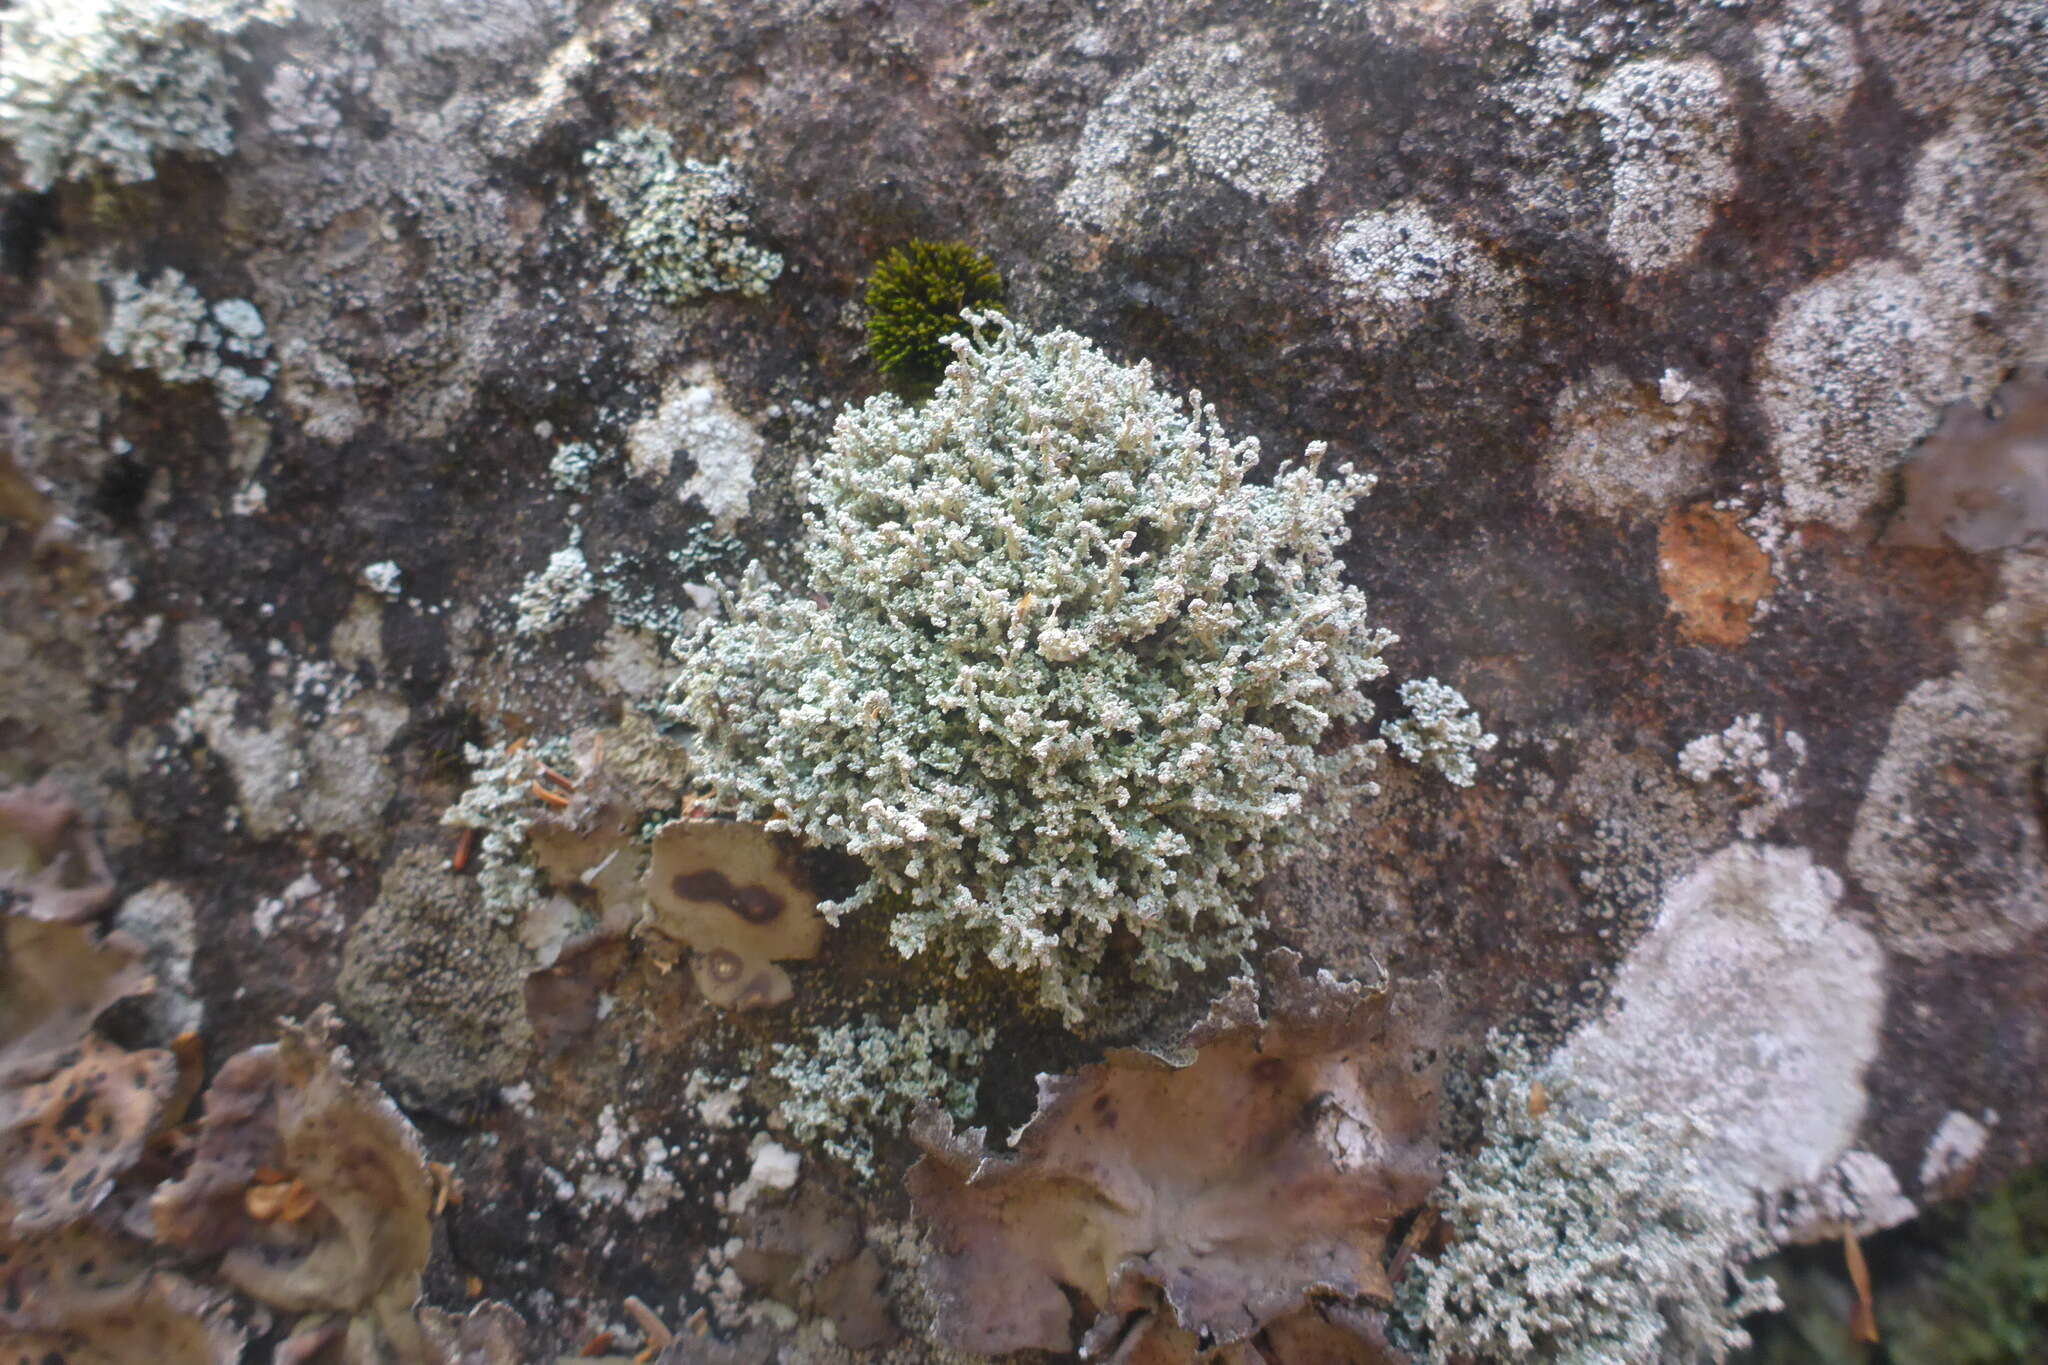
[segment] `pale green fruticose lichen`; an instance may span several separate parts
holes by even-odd
[[[963,1121],[973,1112],[983,1057],[993,1040],[993,1030],[973,1033],[953,1025],[948,1005],[941,1003],[917,1008],[892,1028],[871,1015],[857,1023],[819,1030],[803,1045],[778,1044],[770,1074],[791,1088],[791,1097],[777,1106],[777,1116],[797,1141],[816,1144],[866,1178],[874,1176],[874,1141],[881,1133],[900,1131],[919,1106],[935,1103]]]
[[[290,0],[19,0],[0,16],[0,136],[13,143],[29,187],[39,190],[102,170],[124,184],[153,178],[155,157],[164,151],[219,156],[233,150],[233,132],[228,119],[234,90],[223,59],[233,36],[255,21],[284,22],[293,14]]]
[[[729,612],[688,643],[669,713],[699,728],[695,764],[730,808],[863,858],[874,875],[830,917],[887,897],[893,945],[907,957],[932,947],[963,966],[975,956],[1035,979],[1043,1003],[1081,1018],[1112,935],[1129,933],[1140,979],[1164,986],[1176,965],[1230,961],[1251,942],[1248,890],[1293,848],[1326,835],[1385,747],[1379,741],[1327,746],[1333,726],[1370,719],[1365,687],[1383,675],[1392,634],[1368,625],[1365,595],[1340,581],[1347,515],[1373,482],[1346,466],[1332,482],[1315,472],[1322,446],[1263,485],[1248,483],[1258,443],[1229,439],[1211,408],[1159,392],[1147,365],[1119,366],[1072,332],[1030,336],[1002,317],[976,315],[938,392],[921,407],[885,395],[841,416],[812,476],[802,586],[779,591],[751,575]]]
[[[1472,786],[1477,770],[1474,755],[1495,748],[1498,736],[1485,732],[1478,716],[1461,692],[1432,678],[1403,682],[1398,693],[1410,716],[1383,724],[1381,734],[1410,762],[1435,769],[1450,782],[1461,787]]]
[[[642,125],[601,143],[584,154],[595,189],[616,222],[620,246],[638,276],[654,294],[672,301],[688,300],[706,292],[735,292],[758,297],[783,271],[782,257],[745,239],[752,225],[744,207],[745,188],[729,161],[712,164],[677,159],[672,138],[666,131]]]
[[[523,637],[545,636],[556,630],[596,594],[596,585],[581,547],[581,530],[572,531],[570,543],[553,554],[544,568],[527,577],[513,599],[516,633]]]
[[[133,274],[112,281],[112,306],[103,340],[104,349],[136,367],[153,371],[167,384],[212,383],[223,413],[241,412],[263,399],[270,391],[268,375],[276,369],[261,313],[247,300],[229,299],[209,306],[179,271],[167,269],[146,286]]]
[[[526,856],[528,836],[537,813],[531,789],[536,762],[567,758],[566,745],[555,751],[545,744],[538,750],[508,742],[485,747],[464,746],[472,772],[471,784],[456,804],[441,815],[441,825],[478,831],[475,853],[476,878],[484,908],[502,922],[512,922],[542,897],[539,871]]]
[[[1456,1237],[1438,1260],[1418,1259],[1398,1287],[1397,1314],[1425,1361],[1545,1362],[1549,1365],[1692,1365],[1703,1360],[1719,1362],[1750,1341],[1739,1320],[1779,1305],[1772,1281],[1747,1279],[1741,1266],[1767,1248],[1755,1220],[1717,1199],[1700,1182],[1697,1124],[1656,1114],[1620,1112],[1605,1087],[1549,1068],[1534,1069],[1522,1048],[1503,1046],[1503,1068],[1486,1083],[1483,1144],[1475,1155],[1450,1169],[1438,1201]]]

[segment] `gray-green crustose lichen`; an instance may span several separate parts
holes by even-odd
[[[178,270],[167,269],[145,286],[137,276],[123,275],[111,281],[111,306],[103,341],[105,349],[136,367],[152,371],[168,384],[212,383],[224,414],[250,409],[268,395],[276,368],[264,319],[248,300],[230,299],[209,305]]]
[[[594,188],[615,223],[617,244],[642,286],[667,301],[685,301],[707,292],[733,292],[761,296],[785,268],[781,256],[746,240],[752,224],[745,207],[745,188],[729,160],[711,164],[677,158],[672,137],[664,130],[640,125],[594,147],[584,157]]]
[[[1747,1279],[1741,1266],[1766,1249],[1759,1225],[1714,1196],[1699,1179],[1697,1126],[1680,1118],[1619,1111],[1605,1086],[1531,1064],[1525,1050],[1510,1043],[1501,1049],[1503,1068],[1485,1083],[1482,1147],[1448,1172],[1438,1202],[1455,1238],[1437,1259],[1418,1258],[1398,1287],[1397,1317],[1419,1359],[1427,1361],[1543,1362],[1547,1365],[1716,1365],[1749,1341],[1740,1319],[1779,1306],[1772,1281]]]
[[[994,1038],[993,1031],[970,1032],[954,1025],[949,1006],[942,1002],[915,1008],[893,1027],[873,1016],[841,1026],[818,1029],[803,1045],[778,1044],[769,1074],[789,1087],[791,1095],[777,1106],[776,1115],[797,1142],[814,1143],[867,1178],[874,1174],[874,1142],[883,1134],[901,1131],[914,1112],[924,1105],[936,1105],[961,1120],[974,1111],[983,1059]]]
[[[943,339],[963,329],[962,315],[969,311],[999,311],[1006,287],[1000,274],[989,259],[962,243],[937,243],[916,239],[882,256],[864,291],[870,354],[880,372],[913,380],[938,378],[952,354]]]
[[[224,156],[233,148],[231,77],[224,60],[234,36],[254,21],[283,22],[294,12],[291,0],[19,0],[0,15],[0,136],[11,142],[32,190],[101,172],[124,184],[151,179],[160,153]]]
[[[785,591],[751,576],[729,611],[686,646],[669,714],[698,728],[694,763],[729,808],[863,858],[873,874],[848,900],[823,907],[832,917],[888,897],[893,945],[907,957],[932,948],[963,966],[978,957],[1035,981],[1041,1001],[1078,1020],[1113,937],[1128,934],[1139,979],[1163,986],[1175,967],[1232,960],[1252,941],[1248,891],[1286,853],[1328,832],[1385,747],[1378,741],[1328,745],[1337,726],[1365,722],[1392,635],[1369,624],[1364,594],[1340,581],[1347,515],[1373,482],[1345,466],[1332,481],[1316,472],[1322,446],[1263,485],[1249,482],[1258,443],[1227,437],[1212,407],[1159,392],[1147,365],[1120,366],[1068,331],[1031,336],[1001,316],[971,315],[954,364],[930,401],[914,408],[887,394],[842,415],[811,476],[803,584]]]

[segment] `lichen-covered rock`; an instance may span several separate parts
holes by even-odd
[[[292,0],[28,0],[0,18],[0,135],[13,143],[32,189],[102,170],[123,183],[151,179],[160,153],[224,155],[234,147],[230,115],[234,84],[224,61],[234,36],[254,21],[283,22],[292,14]]]
[[[526,1356],[552,1359],[611,1329],[628,1286],[669,1312],[707,1270],[705,1335],[677,1320],[673,1360],[839,1359],[846,1322],[783,1260],[729,1284],[726,1237],[813,1183],[848,1195],[909,1365],[943,1356],[901,1201],[830,1160],[769,1142],[777,1051],[939,1006],[996,1035],[976,1067],[979,1123],[1021,1123],[1032,1076],[1100,1060],[1055,1016],[1014,1008],[979,939],[904,960],[886,942],[897,893],[824,937],[786,1010],[738,1017],[705,1006],[636,921],[647,836],[701,796],[645,712],[675,669],[666,646],[718,611],[748,562],[805,598],[802,513],[836,418],[875,388],[859,293],[881,253],[910,237],[968,240],[1004,268],[1009,316],[1151,362],[1156,393],[1200,385],[1225,430],[1287,455],[1314,439],[1384,480],[1336,555],[1423,676],[1457,683],[1501,737],[1469,789],[1383,770],[1378,798],[1285,815],[1256,885],[1233,834],[1175,885],[1217,914],[1142,917],[1118,891],[1047,894],[1055,957],[1102,951],[1080,1024],[1106,1045],[1173,1035],[1244,941],[1238,920],[1350,974],[1441,975],[1452,999],[1452,1054],[1501,1026],[1541,1040],[1625,1039],[1644,1066],[1618,1085],[1686,1096],[1734,1137],[1702,1155],[1704,1179],[1769,1197],[1773,1237],[1872,1227],[2035,1160],[2048,1130],[2048,935],[2040,916],[2045,622],[2004,454],[1939,490],[1915,547],[1878,533],[1922,515],[1936,432],[2048,354],[2048,40],[2036,0],[1753,0],[1742,6],[1505,0],[853,5],[805,0],[302,0],[289,23],[136,50],[142,14],[254,12],[222,0],[15,0],[0,61],[19,72],[31,18],[91,27],[0,133],[17,192],[0,211],[0,786],[51,779],[84,799],[124,886],[177,889],[130,908],[162,929],[143,964],[88,933],[45,939],[30,983],[0,1001],[0,1087],[38,1083],[94,1030],[155,1043],[198,1017],[224,1052],[333,996],[343,958],[367,1063],[432,1115],[428,1143],[468,1184],[427,1293],[466,1305],[470,1275],[535,1316]],[[1364,1336],[1324,1302],[1211,1355],[1353,1355]],[[613,774],[632,725],[644,741],[615,810],[583,823],[593,764],[543,738],[602,731]],[[1194,946],[1216,970],[1162,994],[1127,980],[1147,937]],[[175,1138],[149,1146],[90,1216],[132,1230],[142,1186],[188,1154]],[[292,1349],[317,1359],[389,1341],[374,1321],[311,1312]],[[1036,842],[1040,794],[999,766],[989,780],[1017,793],[1011,867],[1079,869]],[[1145,1361],[1202,1354],[1155,1302],[1116,1318]],[[1653,965],[1697,965],[1713,1011],[1663,1002]],[[463,771],[463,745],[534,736],[499,780]],[[1321,731],[1319,760],[1378,731],[1360,712]],[[272,390],[223,412],[213,364]],[[128,993],[144,964],[204,1015]],[[1807,940],[1793,913],[1834,873],[1843,883]],[[849,891],[858,868],[810,851],[823,896]],[[637,128],[643,153],[600,168],[584,154]],[[1398,677],[1359,690],[1398,724]],[[1767,912],[1727,885],[1751,861]],[[739,284],[668,298],[662,280]],[[724,1203],[761,1159],[748,1211]],[[1134,760],[1134,806],[1162,761]]]
[[[955,1136],[950,1121],[938,1116],[917,1135],[927,1154],[909,1175],[910,1192],[934,1250],[928,1267],[944,1337],[958,1348],[989,1353],[1023,1349],[1072,1350],[1081,1331],[1091,1351],[1120,1338],[1136,1314],[1196,1335],[1207,1347],[1242,1341],[1319,1294],[1386,1302],[1391,1291],[1382,1261],[1387,1231],[1435,1186],[1439,1062],[1427,984],[1376,990],[1301,971],[1298,956],[1280,951],[1270,960],[1271,994],[1262,1015],[1255,981],[1242,977],[1185,1041],[1180,1064],[1144,1052],[1120,1051],[1072,1076],[1041,1076],[1039,1112],[1016,1136],[1014,1155],[989,1152],[979,1129]]]

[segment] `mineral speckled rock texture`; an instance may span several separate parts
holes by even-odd
[[[1920,442],[2000,422],[1999,388],[2048,353],[2048,33],[2032,0],[1762,0],[1679,6],[1563,0],[861,3],[814,0],[305,0],[235,36],[229,155],[170,147],[140,183],[75,178],[39,191],[11,158],[0,238],[0,787],[52,778],[86,807],[124,897],[148,885],[193,906],[192,980],[213,1064],[338,998],[365,1076],[387,1083],[468,1192],[439,1222],[426,1293],[452,1311],[480,1292],[515,1305],[550,1350],[632,1327],[626,1296],[650,1304],[701,1358],[846,1357],[808,1312],[755,1315],[727,1194],[764,1161],[769,1090],[733,1088],[774,1042],[957,990],[970,1028],[999,1025],[978,1119],[999,1134],[1029,1118],[1034,1077],[1181,1034],[1222,984],[1114,1001],[1085,1042],[984,990],[895,961],[858,921],[828,933],[786,1010],[723,1016],[631,939],[606,947],[574,1039],[542,1050],[518,1015],[523,983],[596,916],[567,892],[545,955],[518,924],[431,946],[477,898],[425,884],[462,846],[437,820],[469,781],[465,745],[644,728],[672,670],[667,648],[753,560],[789,583],[806,467],[840,409],[879,390],[857,300],[874,261],[909,238],[968,241],[1001,268],[1020,324],[1069,328],[1210,402],[1274,464],[1316,439],[1380,479],[1344,551],[1349,576],[1401,638],[1396,674],[1456,685],[1500,739],[1468,790],[1392,765],[1339,839],[1267,880],[1267,940],[1352,977],[1442,980],[1455,1057],[1500,1025],[1550,1045],[1663,987],[1673,942],[1739,965],[1826,906],[1793,971],[1728,976],[1727,993],[1819,990],[1853,966],[1870,1018],[1818,1124],[1759,1125],[1741,1172],[1884,1170],[1909,1202],[1968,1184],[1929,1150],[1960,1114],[1983,1128],[1977,1181],[2048,1156],[2045,545],[2021,515],[1958,543],[1940,512],[1891,537]],[[584,154],[639,125],[666,131],[680,160],[728,167],[753,245],[785,262],[765,291],[650,298]],[[264,336],[269,393],[245,404],[108,351],[117,282],[171,272]],[[837,1188],[879,1255],[898,1359],[933,1350],[900,1142],[869,1185],[807,1152],[800,1178]],[[1826,1018],[1825,1001],[1763,999],[1714,1047],[1769,1052],[1771,1021]],[[1799,869],[1686,912],[1734,864]],[[565,488],[549,467],[574,442],[602,455]],[[1735,735],[1742,755],[1680,765],[1688,744]],[[845,895],[858,871],[820,865],[821,892]],[[1632,1080],[1655,1094],[1655,1051],[1629,1059]],[[581,557],[572,592],[549,569],[566,546]]]

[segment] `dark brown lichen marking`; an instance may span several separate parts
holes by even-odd
[[[715,869],[704,869],[676,875],[671,882],[678,898],[720,904],[751,924],[768,924],[782,914],[786,905],[785,899],[759,884],[736,885],[722,872]]]

